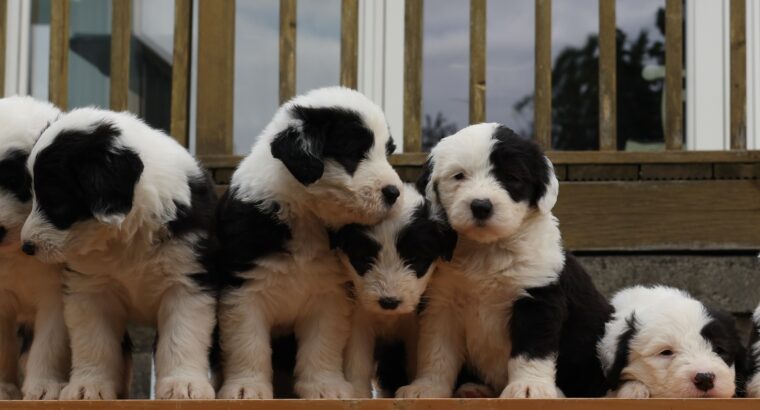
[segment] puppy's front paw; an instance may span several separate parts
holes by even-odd
[[[613,393],[613,397],[631,399],[645,399],[650,397],[650,392],[646,385],[640,382],[636,381],[630,381],[623,383],[617,391]]]
[[[545,399],[562,397],[558,389],[553,383],[533,382],[511,382],[507,386],[501,394],[501,398],[534,398]]]
[[[466,383],[457,388],[454,394],[454,398],[492,398],[496,396],[495,392],[488,386],[483,384],[473,383]]]
[[[61,390],[59,399],[64,400],[115,400],[117,397],[117,389],[113,385],[106,383],[90,381],[81,381],[73,380]]]
[[[372,387],[370,384],[362,383],[352,383],[352,389],[353,391],[352,398],[367,399],[372,398]]]
[[[61,393],[62,389],[66,386],[65,382],[53,380],[31,380],[27,379],[22,387],[23,399],[26,400],[57,400]]]
[[[313,379],[300,381],[296,382],[294,388],[297,395],[303,399],[343,399],[352,398],[354,395],[353,386],[341,377],[335,377],[327,377],[316,380]]]
[[[0,400],[16,400],[22,398],[18,388],[15,384],[9,383],[0,383]]]
[[[217,394],[217,399],[273,399],[273,388],[271,383],[258,381],[255,379],[240,379],[236,380],[227,380]]]
[[[208,379],[203,378],[181,377],[166,377],[156,382],[156,399],[174,400],[193,399],[199,400],[206,399],[215,399],[215,394],[214,390]]]
[[[431,382],[413,382],[412,384],[399,388],[396,393],[396,398],[406,398],[410,399],[419,398],[447,398],[451,397],[452,393],[451,389],[446,386],[442,386]]]

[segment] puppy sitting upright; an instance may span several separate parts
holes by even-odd
[[[156,397],[163,399],[212,399],[215,393],[208,379],[208,353],[215,321],[215,298],[210,279],[214,188],[200,166],[186,150],[167,135],[152,129],[130,114],[84,108],[63,115],[43,133],[29,158],[29,168],[32,172],[34,198],[33,209],[22,229],[23,250],[46,262],[66,262],[64,313],[71,340],[72,368],[70,381],[60,394],[62,399],[112,399],[125,396],[124,382],[126,369],[121,346],[128,321],[157,327],[155,354],[156,376]]]
[[[229,189],[218,210],[219,232],[222,248],[219,262],[228,285],[222,292],[219,316],[225,380],[218,397],[230,399],[272,398],[271,337],[294,332],[298,342],[295,391],[301,398],[342,398],[352,396],[352,386],[344,379],[342,354],[350,331],[351,304],[344,285],[351,280],[329,245],[328,229],[336,230],[347,224],[376,224],[389,215],[399,201],[401,182],[385,157],[394,149],[385,118],[380,108],[358,92],[343,88],[335,87],[316,90],[292,100],[281,107],[234,174]]]
[[[31,209],[32,198],[31,181],[26,168],[26,161],[36,140],[45,127],[60,115],[59,110],[49,103],[36,101],[29,97],[11,97],[0,100],[0,193],[0,400],[21,398],[17,385],[19,354],[17,339],[17,328],[20,323],[33,329],[33,339],[24,371],[24,381],[22,389],[24,399],[57,399],[68,377],[70,356],[66,329],[63,321],[60,278],[62,270],[60,265],[44,264],[22,253],[20,249],[20,230]]]
[[[607,391],[595,348],[611,309],[588,275],[572,256],[563,252],[557,221],[550,212],[558,197],[558,183],[551,164],[534,142],[522,138],[500,124],[477,124],[445,138],[433,149],[418,187],[432,203],[436,213],[447,220],[459,236],[452,262],[440,264],[428,291],[429,302],[421,317],[417,377],[412,384],[399,389],[397,397],[450,397],[461,365],[467,366],[489,386],[506,398],[552,398],[563,393],[568,396],[601,396]]]
[[[623,398],[691,398],[700,397],[729,398],[741,391],[742,377],[745,371],[745,350],[740,341],[732,316],[726,313],[710,309],[681,290],[665,287],[649,288],[639,286],[620,291],[611,301],[616,313],[606,326],[606,333],[597,347],[608,379],[612,396]]]
[[[352,274],[356,307],[353,315],[351,335],[346,349],[345,364],[346,378],[353,384],[355,397],[372,398],[371,386],[377,363],[377,377],[383,396],[391,395],[413,377],[416,364],[417,334],[417,313],[422,297],[438,259],[450,259],[456,242],[456,235],[446,224],[431,217],[429,204],[411,185],[405,185],[402,191],[403,205],[397,214],[372,227],[353,224],[340,229],[334,236],[333,244],[341,250],[340,257],[345,266]]]

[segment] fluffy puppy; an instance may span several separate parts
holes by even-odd
[[[610,313],[609,304],[595,288],[589,276],[572,256],[563,252],[558,224],[551,211],[558,197],[558,183],[551,164],[534,142],[520,137],[504,126],[492,123],[470,126],[442,140],[432,151],[418,187],[432,203],[436,213],[446,220],[459,235],[452,262],[440,263],[428,290],[429,302],[421,317],[417,379],[397,392],[397,397],[451,397],[458,370],[464,364],[503,398],[543,398],[560,396],[600,396],[607,392],[595,347]]]
[[[219,229],[222,250],[219,261],[228,285],[222,291],[219,314],[225,381],[218,398],[272,398],[272,368],[270,339],[294,331],[298,344],[295,391],[301,398],[339,398],[352,396],[352,386],[344,379],[342,354],[350,331],[351,304],[344,285],[350,279],[329,244],[328,229],[336,230],[350,223],[377,224],[398,207],[401,181],[386,159],[394,147],[384,115],[379,107],[357,91],[336,87],[316,90],[295,98],[280,108],[232,177],[230,189],[221,202],[218,213]]]
[[[353,313],[351,334],[346,350],[344,367],[347,379],[353,385],[355,397],[368,398],[372,396],[372,381],[377,364],[377,376],[381,393],[392,396],[398,388],[408,383],[415,375],[417,336],[417,311],[421,307],[421,299],[439,259],[450,259],[456,242],[456,235],[446,224],[431,217],[429,203],[410,185],[404,185],[402,191],[403,205],[397,214],[372,227],[354,224],[345,226],[334,235],[332,244],[340,250],[340,258],[351,275],[356,306]]]
[[[17,379],[18,375],[19,351],[17,340],[17,326],[22,325],[33,330],[33,337],[24,366],[24,382],[21,390],[24,399],[57,399],[68,377],[70,358],[67,333],[63,321],[60,277],[62,266],[53,264],[45,264],[23,254],[20,249],[20,231],[24,221],[31,210],[31,181],[26,168],[26,161],[33,146],[43,129],[60,115],[59,110],[49,103],[37,101],[29,97],[8,97],[0,100],[0,197],[0,400],[20,398]]]
[[[749,397],[760,398],[760,304],[754,313],[753,320],[753,325],[748,352],[749,363],[748,364],[748,380],[746,388],[748,398]]]
[[[60,394],[62,399],[113,399],[127,395],[124,386],[126,367],[121,344],[128,322],[156,327],[156,397],[162,399],[214,398],[214,391],[208,379],[209,365],[207,355],[215,322],[215,296],[212,290],[211,274],[213,235],[214,186],[202,168],[184,148],[162,132],[152,129],[130,114],[87,108],[64,114],[43,133],[31,153],[28,164],[33,180],[33,209],[22,229],[23,250],[45,262],[66,264],[64,279],[64,315],[71,339],[72,369],[70,381]]]
[[[729,398],[735,395],[745,367],[745,351],[739,339],[733,317],[729,314],[708,308],[685,292],[674,288],[636,286],[620,292],[611,300],[616,312],[606,327],[605,335],[598,345],[598,350],[610,387],[612,396],[623,398],[685,398],[702,397]]]

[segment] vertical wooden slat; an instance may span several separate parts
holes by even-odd
[[[470,0],[470,73],[469,96],[469,118],[471,124],[479,123],[485,121],[486,113],[486,60],[487,56],[486,47],[486,0]]]
[[[130,54],[131,20],[131,12],[132,0],[112,0],[112,19],[111,42],[110,71],[110,108],[115,111],[124,111],[128,109]]]
[[[280,104],[284,103],[294,96],[296,92],[296,41],[297,27],[296,23],[297,15],[297,0],[280,0],[280,22],[279,55],[279,92]]]
[[[667,150],[679,150],[683,149],[684,136],[683,131],[683,99],[682,95],[683,87],[683,7],[682,0],[666,0],[666,72],[665,87],[666,109],[666,131],[665,140]]]
[[[552,0],[535,0],[535,86],[534,109],[534,119],[535,139],[543,149],[548,150],[552,148],[551,122],[552,100],[551,43]]]
[[[56,0],[51,2],[50,44],[49,75],[49,101],[66,111],[67,105],[68,65],[69,41],[70,0]]]
[[[405,28],[404,71],[404,152],[420,152],[422,148],[421,127],[422,95],[422,82],[423,12],[424,0],[405,0]]]
[[[616,87],[616,0],[599,0],[599,118],[599,149],[603,151],[617,150]]]
[[[358,76],[358,0],[342,0],[341,21],[341,44],[340,59],[341,63],[340,72],[340,84],[346,87],[356,89]]]
[[[0,0],[0,99],[5,95],[5,65],[6,43],[7,21],[7,0]]]
[[[190,70],[192,43],[192,0],[175,0],[174,29],[173,61],[172,70],[172,86],[170,131],[172,136],[181,144],[187,147],[189,143],[189,129],[188,125],[189,109]]]
[[[198,155],[221,154],[231,154],[233,149],[234,68],[235,12],[235,0],[199,0],[199,21],[198,54],[203,57],[198,59],[197,110],[197,137],[196,151]]]
[[[747,112],[746,89],[746,0],[731,0],[730,9],[730,26],[731,46],[730,57],[731,107],[731,149],[746,149],[747,143]]]

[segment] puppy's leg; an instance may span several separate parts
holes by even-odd
[[[611,393],[611,397],[623,398],[632,399],[645,399],[650,397],[650,392],[647,386],[642,383],[638,381],[627,381],[622,384],[619,389]]]
[[[24,400],[58,400],[61,390],[65,386],[70,368],[70,354],[68,333],[64,321],[63,306],[60,300],[52,299],[56,302],[45,304],[39,307],[36,315],[34,336],[26,365],[26,375],[22,389]]]
[[[351,333],[346,348],[345,361],[344,365],[346,378],[348,382],[352,384],[353,388],[354,397],[359,398],[372,398],[372,379],[375,367],[374,359],[375,337],[374,333],[371,328],[365,315],[360,311],[361,307],[356,307],[353,315]]]
[[[270,337],[270,323],[265,313],[266,309],[261,299],[254,292],[253,296],[242,289],[225,295],[220,303],[219,312],[220,340],[224,373],[224,383],[217,396],[221,399],[273,399],[272,376],[272,353]]]
[[[299,346],[295,368],[296,378],[295,390],[299,397],[306,399],[333,398],[350,398],[353,394],[353,388],[345,379],[343,372],[343,355],[350,331],[350,322],[351,302],[341,293],[335,293],[324,295],[316,295],[306,310],[306,314],[296,320],[295,333],[299,342]]]
[[[20,398],[20,394],[17,386],[19,346],[16,331],[17,322],[15,308],[13,303],[13,296],[4,292],[0,292],[0,323],[0,400],[8,400]]]
[[[208,356],[212,341],[212,335],[215,324],[215,302],[213,296],[200,291],[192,290],[183,285],[175,285],[164,293],[158,315],[158,340],[156,352],[156,398],[161,399],[212,399],[216,396],[209,380],[209,365]]]
[[[71,343],[72,368],[70,381],[61,392],[60,398],[64,400],[110,400],[123,397],[125,393],[123,390],[124,364],[121,341],[125,331],[126,315],[124,305],[117,294],[104,289],[90,292],[73,292],[64,296],[64,317]]]

